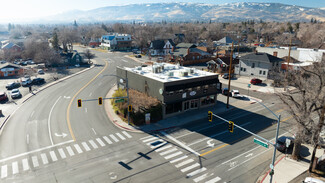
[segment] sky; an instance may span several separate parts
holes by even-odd
[[[221,4],[239,2],[256,2],[279,3],[302,6],[318,8],[325,7],[325,0],[177,0],[179,1],[171,0],[0,0],[1,10],[0,22],[4,23],[15,22],[19,21],[20,22],[32,20],[36,18],[40,18],[46,16],[53,15],[72,10],[88,10],[108,6],[115,6],[131,4],[146,3],[159,3],[163,2],[167,3],[174,2],[187,2],[196,3],[217,4]]]

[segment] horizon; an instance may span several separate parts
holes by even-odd
[[[31,0],[27,1],[21,0],[15,1],[8,1],[2,3],[3,7],[2,14],[0,18],[0,24],[17,23],[25,23],[38,20],[44,17],[52,16],[67,12],[76,10],[87,11],[99,8],[111,6],[123,6],[133,4],[143,4],[166,3],[183,3],[185,2],[180,1],[170,0],[152,0],[148,1],[140,0],[122,0],[117,2],[104,0],[93,0],[91,3],[87,0],[71,0],[67,2],[63,0],[58,0],[50,2],[45,2],[41,0]],[[325,1],[321,0],[311,0],[307,2],[302,0],[297,0],[293,2],[290,0],[187,0],[185,3],[195,3],[210,4],[217,5],[237,3],[247,2],[248,3],[277,3],[291,5],[301,6],[315,8],[325,8]]]

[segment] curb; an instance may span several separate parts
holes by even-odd
[[[259,183],[263,183],[263,182],[269,173],[270,173],[271,169],[270,168]],[[274,167],[286,156],[284,155],[283,157],[278,160],[277,161],[274,166]]]

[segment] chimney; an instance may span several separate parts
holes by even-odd
[[[277,57],[278,56],[278,52],[274,51],[273,54],[273,56]]]

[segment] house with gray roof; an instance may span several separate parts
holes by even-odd
[[[176,62],[180,62],[183,65],[189,65],[194,64],[203,63],[207,62],[211,60],[211,54],[200,49],[198,49],[196,45],[191,43],[180,43],[176,45],[176,49],[172,52],[173,57]]]
[[[235,74],[245,76],[251,76],[261,78],[268,78],[269,74],[269,71],[276,69],[279,70],[281,66],[281,62],[284,61],[284,60],[275,56],[266,53],[262,53],[256,52],[254,53],[248,54],[239,58],[239,63],[235,68]]]
[[[227,36],[217,41],[214,41],[214,46],[224,46],[231,45],[233,41],[235,45],[236,43],[237,45],[237,41],[236,41],[231,38]]]

